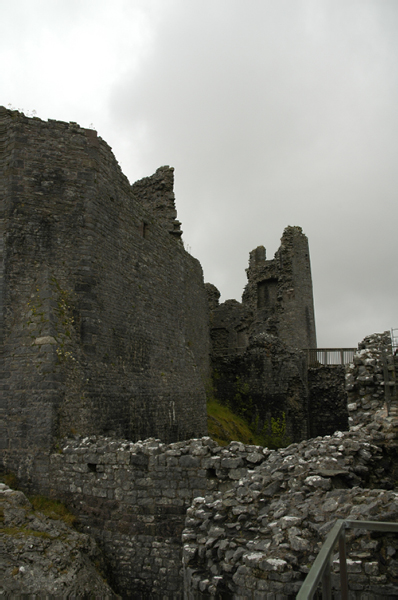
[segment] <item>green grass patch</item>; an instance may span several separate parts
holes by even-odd
[[[26,528],[23,526],[19,527],[13,526],[15,527],[5,527],[0,529],[3,534],[12,536],[14,537],[20,535],[27,537],[31,536],[38,537],[46,539],[53,539],[55,538],[46,532],[43,532]]]
[[[292,442],[286,435],[286,428],[285,415],[283,414],[281,418],[271,418],[271,422],[269,426],[263,429],[260,433],[256,433],[245,418],[236,414],[228,407],[220,403],[213,398],[207,402],[207,419],[209,436],[220,445],[226,445],[232,441],[239,441],[245,444],[253,444],[274,449],[288,446]]]
[[[76,521],[76,517],[68,510],[64,504],[56,500],[51,499],[44,496],[38,495],[36,496],[30,496],[29,500],[33,506],[34,510],[40,511],[42,513],[46,516],[52,519],[56,519],[64,521],[67,525],[72,526],[75,521]]]
[[[213,399],[207,402],[207,416],[209,436],[220,445],[226,445],[232,441],[239,441],[246,444],[256,444],[261,445],[262,437],[254,434],[246,420],[242,417],[235,414],[226,406]]]

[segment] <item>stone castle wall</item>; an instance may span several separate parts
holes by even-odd
[[[300,227],[287,227],[284,231],[281,240],[281,244],[273,260],[266,260],[266,252],[263,246],[258,247],[250,253],[249,267],[247,271],[248,282],[242,296],[242,303],[253,311],[254,319],[250,329],[250,334],[269,333],[277,336],[281,341],[289,346],[301,349],[306,348],[316,348],[316,339],[313,294],[308,241]]]
[[[124,440],[92,436],[66,440],[60,444],[59,452],[51,455],[49,467],[52,494],[55,498],[63,500],[78,517],[79,528],[93,536],[102,549],[112,575],[111,586],[124,597],[178,599],[183,597],[182,556],[181,535],[184,527],[186,512],[194,498],[204,496],[213,491],[229,489],[249,469],[265,460],[267,455],[261,447],[234,442],[224,449],[208,437],[169,444],[152,439],[134,443]]]
[[[59,437],[76,433],[111,435],[135,440],[156,435],[167,441],[185,439],[206,433],[205,387],[209,373],[208,311],[200,263],[184,251],[176,225],[172,170],[164,167],[132,187],[122,173],[109,147],[94,131],[82,129],[77,124],[27,118],[18,112],[0,109],[1,154],[4,243],[2,294],[5,342],[4,379],[8,402],[4,435],[6,464],[16,470],[28,453],[36,463],[35,480],[44,488],[47,469],[45,455]],[[159,219],[159,205],[164,207],[163,218]]]
[[[330,523],[328,507],[341,500],[346,514],[356,495],[351,486],[382,483],[389,490],[397,474],[391,457],[396,458],[396,405],[389,416],[373,420],[373,412],[383,412],[384,373],[378,353],[379,338],[366,342],[347,377],[353,432],[335,434],[333,440],[300,442],[309,435],[340,426],[333,403],[341,404],[342,429],[345,422],[340,370],[319,372],[309,380],[302,348],[316,346],[308,243],[300,228],[286,228],[274,260],[266,261],[262,246],[252,252],[243,302],[229,301],[218,307],[218,293],[214,286],[206,286],[210,301],[213,369],[218,361],[217,387],[221,398],[257,408],[255,415],[262,427],[273,417],[286,418],[286,434],[297,443],[277,453],[237,443],[222,449],[208,438],[197,439],[206,433],[205,389],[209,379],[209,312],[200,263],[184,251],[174,202],[173,170],[165,167],[131,186],[122,173],[110,149],[96,133],[75,124],[35,119],[0,108],[0,190],[2,203],[1,324],[4,339],[3,386],[7,400],[2,438],[5,468],[15,472],[23,486],[65,501],[78,517],[82,528],[94,535],[104,551],[113,575],[113,587],[127,596],[182,598],[181,552],[183,540],[187,594],[198,597],[218,591],[235,594],[252,594],[275,593],[295,593],[304,574],[297,566],[303,556],[310,561]],[[394,496],[386,493],[376,512],[396,518]],[[374,493],[361,495],[358,505],[372,505]],[[267,513],[284,533],[281,539],[268,523]],[[315,498],[320,519],[307,519]],[[378,577],[375,566],[364,567],[365,575]],[[273,499],[266,514],[260,497]],[[384,368],[396,374],[396,365],[389,359]],[[281,552],[275,564],[266,551]],[[312,423],[309,412],[322,411]],[[301,514],[292,513],[302,501]],[[330,392],[331,380],[339,393]]]
[[[344,365],[320,365],[308,368],[308,389],[309,393],[308,408],[309,437],[314,437],[327,435],[331,435],[336,431],[344,431],[348,430],[348,420],[347,397],[345,382],[346,369]]]
[[[306,357],[303,353],[282,343],[277,337],[264,333],[253,337],[247,349],[242,353],[234,355],[212,356],[213,376],[213,386],[215,397],[224,404],[230,406],[233,411],[244,416],[256,431],[272,438],[276,424],[285,443],[300,441],[309,437],[308,426],[308,389]]]

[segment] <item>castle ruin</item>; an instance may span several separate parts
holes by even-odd
[[[328,375],[309,375],[304,349],[317,347],[308,242],[300,227],[287,227],[273,260],[267,260],[262,245],[250,253],[248,280],[241,303],[231,299],[220,305],[217,287],[204,283],[201,265],[183,247],[173,191],[173,168],[161,167],[155,174],[131,185],[121,171],[108,145],[93,131],[68,122],[43,121],[0,107],[0,192],[2,201],[1,328],[3,339],[3,388],[6,401],[2,435],[4,468],[16,473],[25,488],[63,499],[79,517],[80,526],[95,535],[113,570],[113,586],[126,596],[182,598],[181,539],[186,511],[195,498],[206,494],[226,492],[255,465],[261,466],[270,454],[257,447],[238,445],[225,452],[206,436],[206,393],[212,377],[217,398],[234,403],[252,402],[253,416],[264,429],[272,417],[286,416],[287,435],[295,442],[348,427],[345,395],[337,401],[345,408],[340,415],[334,398],[327,418],[311,422],[313,386],[320,407],[321,387],[329,387]],[[193,565],[205,573],[212,565],[184,557],[194,591],[201,583],[192,573]]]
[[[256,400],[263,422],[283,396],[294,398],[286,410],[289,426],[301,439],[307,435],[307,396],[306,367],[302,358],[290,350],[316,346],[315,324],[308,241],[299,227],[287,227],[274,260],[266,260],[264,247],[251,251],[247,283],[241,303],[230,300],[219,306],[216,287],[204,284],[200,263],[184,250],[173,190],[173,169],[161,166],[154,175],[130,185],[120,169],[108,145],[94,131],[81,128],[77,124],[28,118],[19,112],[0,109],[1,187],[3,202],[4,251],[1,294],[4,340],[4,378],[8,400],[4,435],[7,466],[20,468],[28,451],[31,458],[28,470],[44,474],[40,486],[45,486],[46,465],[36,469],[60,438],[71,435],[103,435],[138,440],[155,435],[168,443],[206,434],[206,392],[210,379],[210,355],[213,373],[216,361],[226,353],[233,360],[234,377],[268,353],[258,351],[260,336],[271,336],[272,343],[290,347],[285,352],[278,348],[281,370],[269,369],[269,361],[260,369],[262,385],[254,384]],[[221,401],[232,390],[218,385]],[[256,357],[249,356],[253,344],[257,344]],[[32,476],[26,471],[24,478],[29,482]]]

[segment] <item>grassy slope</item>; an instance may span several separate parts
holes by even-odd
[[[234,413],[226,406],[221,404],[214,399],[207,401],[207,419],[209,436],[221,445],[226,445],[231,441],[239,441],[245,444],[254,444],[275,449],[288,446],[291,442],[285,434],[285,420],[271,419],[271,432],[254,433],[249,424],[244,418]]]
[[[240,441],[246,444],[253,444],[264,445],[264,439],[260,436],[254,434],[245,420],[241,417],[235,414],[227,407],[214,400],[210,400],[207,404],[208,426],[209,436],[221,445],[227,445],[231,440]]]

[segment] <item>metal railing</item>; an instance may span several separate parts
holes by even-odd
[[[358,350],[358,348],[311,348],[302,350],[307,353],[308,366],[329,365],[345,365],[353,362],[354,355]],[[224,356],[233,355],[236,353],[242,353],[247,349],[247,345],[240,346],[215,348],[213,353],[219,356]],[[391,338],[393,355],[398,346],[398,328],[394,329],[391,329]]]
[[[318,348],[314,349],[306,349],[308,361],[308,366],[327,365],[345,365],[352,362],[355,352],[357,352],[357,348]]]
[[[348,600],[348,584],[346,554],[345,531],[350,528],[358,528],[373,531],[390,532],[398,532],[398,523],[367,521],[346,520],[338,519],[329,533],[312,567],[303,583],[295,600],[311,600],[317,589],[320,582],[322,582],[322,600],[332,600],[331,581],[331,573],[334,548],[338,542],[339,545],[340,581],[341,587],[340,591],[341,595],[341,600]]]

